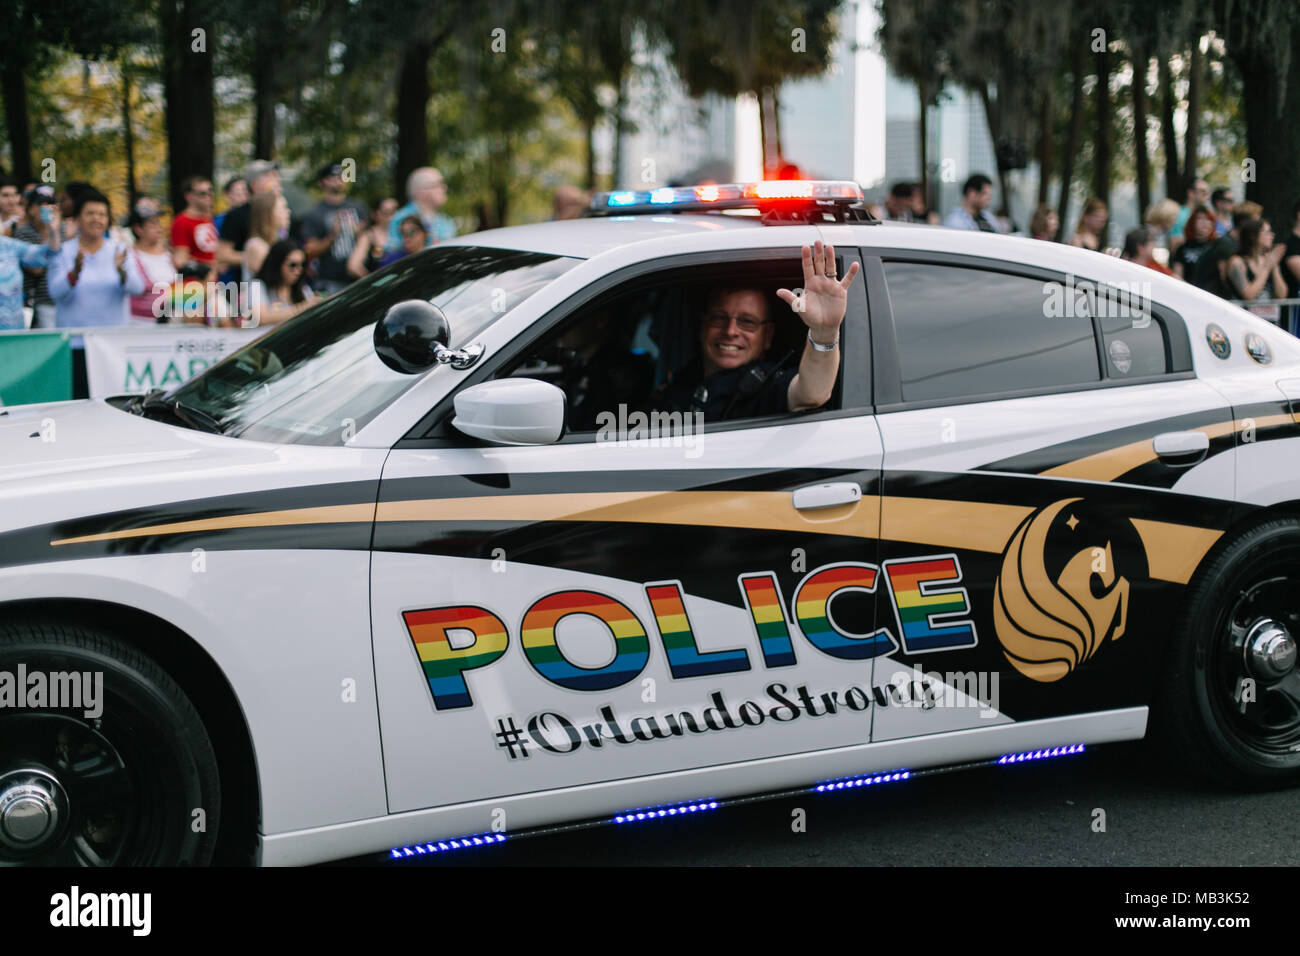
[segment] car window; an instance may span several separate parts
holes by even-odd
[[[1076,310],[1061,283],[972,268],[904,262],[884,263],[897,338],[903,401],[967,398],[1033,388],[1093,383],[1101,380],[1092,320],[1086,309]]]
[[[1123,380],[1163,374],[1169,371],[1169,350],[1167,342],[1167,332],[1163,320],[1156,316],[1147,315],[1134,318],[1122,317],[1101,317],[1101,323],[1107,378]]]
[[[429,301],[443,310],[450,322],[452,347],[468,343],[488,326],[580,261],[541,253],[448,244],[400,260],[299,314],[172,392],[174,398],[217,419],[226,435],[280,443],[341,444],[422,377],[394,372],[379,359],[372,344],[375,324],[395,303],[410,299]]]
[[[706,421],[754,420],[788,414],[784,396],[802,355],[806,326],[774,293],[780,287],[797,288],[802,280],[798,260],[767,263],[760,272],[704,272],[693,270],[642,280],[599,297],[570,315],[505,366],[498,375],[537,378],[550,382],[566,392],[567,432],[578,435],[602,430],[608,423],[625,423],[633,413],[679,412],[707,414]],[[702,326],[711,318],[722,321],[721,302],[734,314],[734,335],[744,348],[751,348],[761,376],[736,374],[706,377]],[[834,394],[823,410],[839,407],[839,383]],[[741,321],[753,327],[742,337]],[[842,331],[842,350],[850,345]]]

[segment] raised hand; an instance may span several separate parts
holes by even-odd
[[[777,289],[777,296],[788,304],[809,329],[813,339],[824,346],[835,341],[846,310],[847,293],[860,269],[858,261],[853,262],[842,279],[837,279],[834,248],[829,243],[824,244],[818,239],[811,248],[803,245],[801,252],[803,275],[803,296],[796,295],[791,289]]]
[[[120,245],[115,254],[114,260],[115,268],[122,269],[127,257],[127,250],[125,246]]]

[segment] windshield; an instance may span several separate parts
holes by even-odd
[[[216,420],[223,434],[277,443],[342,444],[423,376],[394,372],[380,360],[373,348],[373,327],[392,305],[409,298],[429,301],[444,311],[451,326],[451,348],[466,344],[496,320],[576,264],[578,260],[537,253],[468,246],[440,246],[403,259],[301,313],[171,392],[167,397]]]

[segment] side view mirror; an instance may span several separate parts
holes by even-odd
[[[374,328],[374,348],[380,359],[391,369],[406,374],[422,373],[437,364],[448,364],[457,369],[469,368],[483,355],[483,346],[476,344],[455,351],[446,347],[450,337],[450,324],[444,313],[430,302],[413,298],[392,305]]]
[[[559,388],[546,382],[525,378],[505,378],[481,383],[460,391],[454,398],[455,415],[451,424],[466,435],[501,444],[514,445],[537,445],[554,443],[563,435],[565,419],[565,393]]]

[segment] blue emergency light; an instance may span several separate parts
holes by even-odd
[[[730,184],[705,184],[681,187],[660,187],[650,190],[617,190],[594,195],[586,215],[603,216],[674,212],[684,213],[717,212],[729,210],[755,210],[763,214],[764,222],[837,220],[845,221],[876,222],[863,205],[864,196],[860,187],[852,181],[767,180],[755,182]]]

